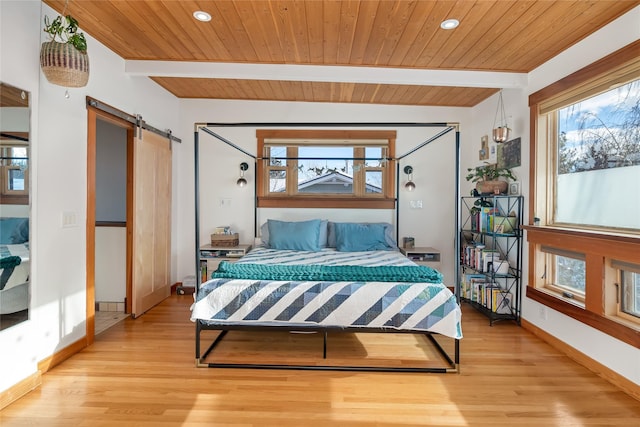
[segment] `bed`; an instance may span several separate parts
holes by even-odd
[[[29,252],[29,218],[2,217],[0,221],[0,314],[10,314],[28,309],[30,261]]]
[[[370,370],[421,372],[457,372],[459,361],[459,341],[462,337],[460,308],[456,297],[442,282],[442,275],[429,267],[419,266],[398,252],[390,223],[336,223],[323,220],[315,220],[294,222],[269,220],[261,227],[263,244],[256,247],[235,263],[222,261],[210,280],[198,285],[190,319],[196,323],[196,364],[200,367],[248,367],[290,369]],[[206,362],[207,358],[230,330],[261,328],[321,332],[324,338],[323,357],[326,358],[327,332],[360,332],[408,333],[422,335],[437,348],[444,361],[444,367],[389,368],[379,367],[245,363],[238,364]],[[201,352],[201,333],[206,330],[220,331],[206,351]],[[433,336],[444,336],[454,341],[453,352],[445,350]]]

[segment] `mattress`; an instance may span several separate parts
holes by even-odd
[[[263,275],[259,278],[215,277],[199,286],[192,309],[191,320],[222,329],[231,326],[276,326],[296,328],[314,328],[371,329],[410,332],[432,332],[458,339],[462,338],[460,308],[454,295],[442,282],[442,275],[429,267],[419,266],[396,251],[340,252],[329,248],[318,252],[279,250],[257,247],[238,261],[238,268],[229,267],[229,271],[271,271],[270,265],[280,272],[275,280]],[[396,278],[378,272],[393,272],[402,267],[420,274],[398,274]],[[297,271],[294,280],[286,279],[281,271]],[[300,271],[307,271],[304,266],[312,266],[307,277],[300,276]],[[330,271],[332,280],[325,280],[326,270]],[[357,280],[349,280],[351,272],[356,272]],[[302,266],[299,268],[280,268],[276,266]],[[378,280],[365,280],[373,276]],[[314,271],[322,272],[319,277]],[[421,280],[411,280],[418,276]],[[260,265],[268,266],[261,270]]]

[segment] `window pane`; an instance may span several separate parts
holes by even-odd
[[[365,160],[365,167],[381,167],[383,164],[383,147],[365,147],[365,156],[367,160]]]
[[[270,159],[269,164],[271,166],[286,166],[287,162],[287,151],[286,147],[269,147],[269,155]]]
[[[20,169],[8,169],[8,189],[13,191],[24,190],[24,171]]]
[[[585,293],[585,282],[586,278],[585,261],[557,255],[553,255],[555,268],[554,282],[553,284],[567,289],[567,290],[583,294]]]
[[[273,193],[285,192],[286,188],[286,170],[270,170],[269,173],[269,191]]]
[[[640,274],[635,272],[626,271],[622,271],[622,290],[621,307],[622,311],[633,316],[640,317]]]
[[[366,180],[366,193],[374,193],[378,194],[382,192],[382,171],[376,170],[368,170],[365,172]]]
[[[317,146],[300,146],[298,149],[298,193],[349,194],[353,194],[353,179],[354,163],[353,159],[353,147],[327,146],[323,147]]]
[[[558,158],[555,203],[555,222],[634,229],[640,229],[640,184],[640,79],[558,110],[558,137],[557,152]]]

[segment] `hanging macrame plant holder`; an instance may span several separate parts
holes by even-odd
[[[87,85],[89,77],[89,59],[87,53],[81,52],[71,44],[54,41],[50,41],[42,43],[40,54],[40,62],[41,68],[45,76],[50,83],[66,87],[83,87]]]
[[[497,143],[502,143],[507,142],[509,138],[510,130],[507,123],[502,94],[502,89],[499,93],[499,98],[496,113],[494,120],[493,133],[492,132],[493,140]]]

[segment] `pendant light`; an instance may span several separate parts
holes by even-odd
[[[502,143],[506,142],[509,138],[510,130],[508,126],[505,111],[502,93],[501,89],[499,93],[498,103],[494,120],[493,131],[493,140],[497,143]]]

